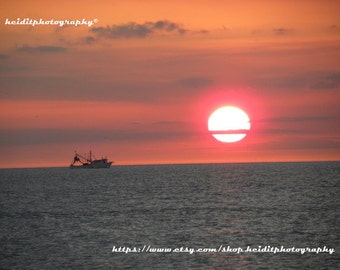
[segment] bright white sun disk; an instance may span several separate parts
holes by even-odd
[[[208,130],[212,132],[212,136],[219,141],[224,142],[236,142],[246,137],[246,133],[250,128],[250,120],[247,114],[242,110],[237,107],[231,106],[225,106],[220,108],[219,108],[213,112],[210,116],[208,120]]]

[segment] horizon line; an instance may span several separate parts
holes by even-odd
[[[281,161],[251,161],[219,162],[204,162],[182,163],[146,163],[126,164],[114,165],[109,168],[104,168],[106,169],[110,169],[115,167],[132,166],[152,166],[173,165],[199,165],[220,164],[249,164],[270,163],[312,163],[319,162],[317,163],[330,162],[340,162],[340,160],[294,160],[286,161],[288,160],[283,160]],[[59,168],[69,168],[69,166],[34,166],[30,167],[0,167],[0,170],[13,169],[38,169]],[[97,170],[99,169],[91,169],[93,170]]]

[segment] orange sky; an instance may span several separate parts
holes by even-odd
[[[340,160],[340,49],[340,1],[202,1],[99,1],[45,1],[27,1],[0,2],[0,83],[0,140],[1,148],[0,167],[69,166],[75,149],[82,154],[90,149],[99,156],[107,156],[118,165],[127,164],[217,162],[297,161],[306,160]],[[211,112],[220,105],[238,105],[250,115],[252,127],[247,137],[238,143],[224,144],[216,141],[207,130],[207,120]],[[39,20],[80,20],[93,21],[93,25],[68,26],[48,25],[10,25],[5,22],[16,21],[18,17]]]

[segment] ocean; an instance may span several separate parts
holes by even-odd
[[[340,162],[292,162],[286,163],[195,164],[175,165],[115,166],[109,169],[87,170],[73,170],[63,168],[0,169],[0,269],[205,269],[338,269],[340,261],[339,252]]]

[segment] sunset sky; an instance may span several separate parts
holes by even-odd
[[[71,163],[75,149],[81,154],[91,150],[99,157],[106,156],[118,165],[133,164],[239,162],[340,160],[340,2],[336,0],[308,1],[230,0],[161,1],[157,0],[97,1],[40,1],[36,0],[24,1],[11,0],[0,2],[0,145],[1,149],[0,164],[1,168],[24,167],[67,166]],[[240,106],[249,116],[252,128],[244,139],[235,143],[222,143],[215,140],[206,128],[209,114],[222,105]],[[46,21],[77,20],[91,22],[91,25],[14,25],[25,18]]]

